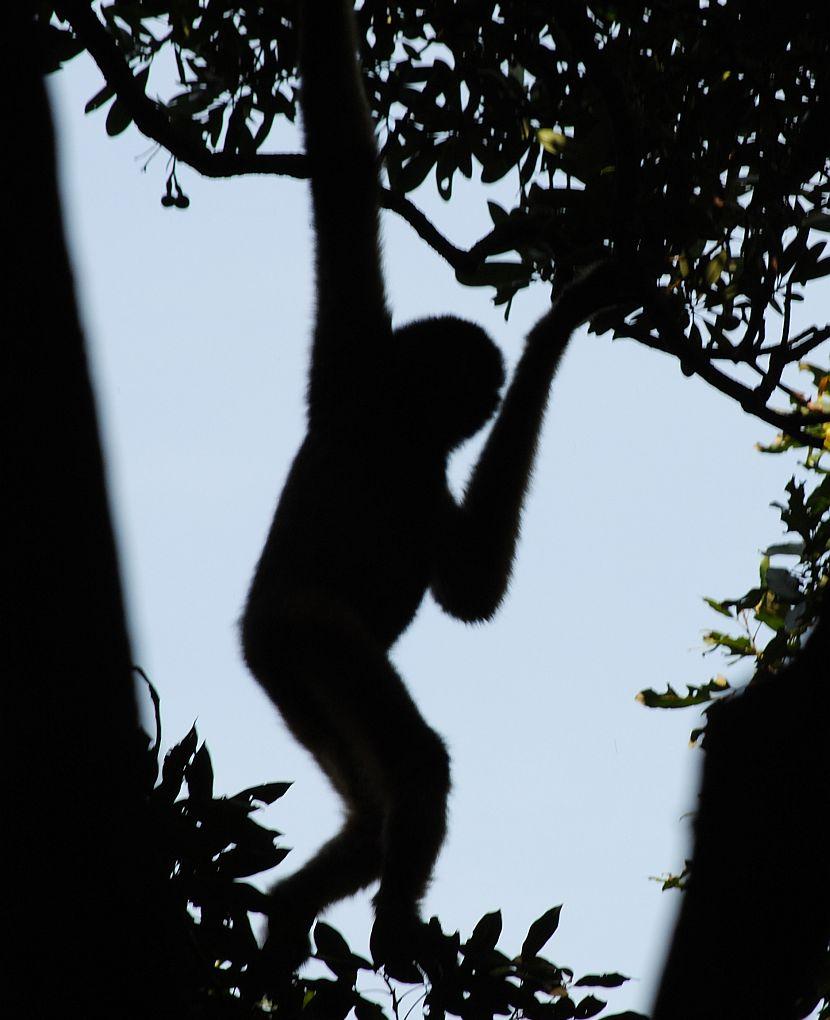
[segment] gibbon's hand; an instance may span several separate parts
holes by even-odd
[[[615,259],[607,259],[578,268],[570,279],[559,287],[554,287],[553,307],[556,312],[564,318],[569,329],[576,329],[602,312],[627,305],[633,308],[641,304],[645,289],[645,282],[640,266]]]

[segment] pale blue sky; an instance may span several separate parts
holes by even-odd
[[[636,978],[609,1000],[617,1008],[648,1009],[677,895],[663,894],[649,876],[681,866],[699,754],[686,744],[698,714],[648,712],[633,700],[639,688],[702,682],[724,669],[717,657],[702,659],[701,631],[719,623],[700,598],[741,594],[756,578],[758,550],[782,533],[769,501],[779,497],[796,461],[760,456],[752,445],[774,434],[703,383],[683,378],[675,362],[630,343],[579,335],[555,384],[510,595],[494,624],[465,628],[427,602],[393,656],[428,721],[446,738],[454,760],[449,834],[425,908],[466,935],[483,912],[503,908],[503,949],[516,952],[530,922],[551,905],[565,902],[560,931],[548,948],[552,959],[579,972],[619,970]],[[304,752],[295,745],[241,663],[234,625],[285,474],[302,434],[307,340],[311,318],[311,251],[306,184],[276,177],[209,182],[182,166],[178,177],[193,203],[189,212],[162,209],[165,153],[140,172],[150,145],[132,129],[114,141],[105,137],[103,112],[83,117],[83,103],[101,87],[96,69],[79,58],[54,81],[67,224],[99,401],[136,657],[161,693],[166,745],[182,737],[195,719],[213,755],[219,790],[229,793],[261,781],[295,780],[295,787],[262,818],[280,830],[292,851],[282,868],[292,870],[337,828],[337,802]],[[529,327],[548,305],[543,286],[517,298],[508,324],[483,291],[460,288],[448,267],[399,220],[387,213],[382,226],[390,296],[397,322],[440,311],[464,315],[485,324],[512,362]],[[488,226],[479,186],[459,184],[449,207],[422,188],[416,198],[458,244],[473,242]],[[368,893],[326,914],[363,953],[371,924]],[[828,289],[802,311],[811,321],[828,319]]]

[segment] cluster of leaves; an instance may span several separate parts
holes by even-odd
[[[558,928],[561,907],[552,908],[531,924],[518,956],[512,959],[496,948],[503,922],[499,911],[483,915],[468,940],[462,943],[458,934],[444,934],[436,917],[429,923],[421,983],[404,990],[384,977],[389,1014],[379,1002],[356,990],[359,971],[378,972],[372,964],[351,952],[339,933],[319,922],[315,929],[316,958],[324,962],[336,978],[300,981],[294,987],[295,1005],[303,995],[305,1015],[343,1020],[353,1008],[359,1020],[381,1020],[390,1014],[398,1020],[420,1006],[427,1016],[442,1019],[448,1015],[473,1020],[490,1020],[495,1016],[549,1020],[595,1017],[603,1013],[606,1002],[585,989],[608,989],[620,986],[628,979],[619,973],[589,974],[575,980],[572,970],[558,966],[538,955]],[[604,1016],[608,1020],[645,1020],[639,1014],[630,1011]]]
[[[752,664],[753,683],[762,682],[765,677],[779,673],[797,654],[805,634],[816,622],[824,589],[830,581],[830,472],[824,464],[826,451],[830,449],[830,429],[813,426],[817,436],[823,430],[824,449],[808,448],[789,437],[781,435],[769,446],[758,446],[762,452],[777,455],[796,448],[806,450],[802,466],[808,478],[801,482],[792,477],[786,487],[786,501],[772,504],[778,509],[786,531],[793,538],[769,546],[762,552],[758,582],[742,595],[732,599],[704,598],[712,610],[740,626],[739,632],[712,629],[704,633],[703,639],[709,651],[719,650],[728,657],[730,664]],[[720,674],[699,686],[689,686],[685,694],[678,693],[671,685],[662,693],[649,689],[641,691],[636,698],[647,707],[674,709],[704,704],[731,690],[727,678]],[[830,373],[813,365],[802,365],[812,378],[816,391],[813,405],[830,408]],[[698,728],[692,732],[692,742],[697,741],[704,730]]]
[[[676,874],[669,873],[658,877],[653,875],[652,880],[657,881],[661,883],[661,891],[667,891],[670,889],[684,890],[691,874],[692,860],[686,859],[680,872]]]
[[[790,335],[791,307],[804,284],[830,273],[830,258],[814,232],[830,230],[830,179],[825,127],[830,107],[830,7],[821,4],[691,0],[618,0],[614,3],[530,0],[446,3],[441,0],[364,0],[357,12],[364,79],[389,179],[384,202],[405,217],[452,265],[461,283],[496,288],[495,300],[506,305],[528,284],[614,252],[641,267],[645,292],[641,308],[610,312],[594,325],[678,356],[685,371],[696,372],[756,413],[763,412],[787,365],[803,357],[830,333],[826,325]],[[105,86],[86,106],[89,111],[109,104],[106,131],[118,134],[132,121],[179,160],[215,177],[243,173],[304,173],[300,156],[265,151],[275,120],[295,118],[297,106],[297,0],[242,5],[224,0],[110,0],[92,17],[87,0],[39,1],[37,7],[47,68],[56,68],[86,47],[104,72]],[[490,202],[492,229],[467,250],[451,244],[405,197],[430,176],[443,199],[450,199],[456,174],[470,178],[476,171],[485,185],[517,174],[516,205],[508,211]],[[762,377],[754,389],[739,383],[722,366],[745,363]],[[767,339],[767,309],[782,316],[781,337]],[[150,72],[155,92],[167,92],[165,100],[149,99]],[[178,82],[164,80],[175,65]]]
[[[147,739],[146,770],[148,823],[157,871],[164,888],[168,927],[180,936],[172,955],[189,972],[191,985],[210,998],[226,998],[238,987],[251,958],[258,950],[249,914],[265,910],[265,897],[258,889],[240,879],[271,869],[282,861],[289,851],[277,845],[278,833],[262,827],[250,816],[259,807],[273,803],[288,790],[290,783],[270,783],[246,789],[231,797],[215,796],[213,768],[207,746],[199,743],[195,725],[160,761],[161,729],[158,695],[148,681],[156,718],[156,740]]]
[[[519,955],[511,959],[496,948],[502,925],[499,911],[484,915],[467,941],[443,932],[436,917],[428,924],[421,983],[405,988],[352,950],[333,927],[319,921],[314,929],[315,959],[324,964],[331,976],[287,979],[273,986],[259,967],[260,950],[251,925],[251,914],[265,914],[266,897],[243,879],[269,870],[280,863],[288,851],[277,844],[278,834],[251,819],[252,812],[281,798],[291,784],[278,782],[252,787],[230,797],[215,796],[211,758],[204,742],[200,745],[195,727],[160,760],[160,717],[158,695],[149,684],[156,715],[156,738],[147,738],[146,773],[148,811],[158,872],[163,884],[171,964],[188,983],[187,1016],[219,1020],[245,1016],[301,1016],[307,1020],[343,1020],[353,1010],[359,1020],[402,1019],[416,997],[430,1017],[442,1018],[448,1014],[470,1020],[489,1020],[496,1015],[533,1020],[580,1020],[602,1014],[606,1003],[585,989],[613,989],[628,980],[621,974],[589,974],[575,980],[573,972],[538,955],[558,929],[561,907],[550,909],[530,926]],[[373,974],[384,987],[381,993],[358,990],[359,974]],[[615,1013],[616,1020],[638,1020],[638,1013]]]

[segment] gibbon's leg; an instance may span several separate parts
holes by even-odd
[[[383,649],[355,616],[328,601],[293,599],[294,607],[257,629],[255,640],[246,639],[246,656],[252,671],[276,704],[293,734],[314,756],[344,800],[348,812],[343,830],[298,872],[273,887],[274,917],[270,939],[278,940],[283,929],[305,925],[305,932],[318,911],[329,903],[350,894],[380,876],[381,886],[375,901],[381,930],[373,938],[373,950],[381,957],[409,955],[411,938],[418,926],[418,907],[445,835],[449,771],[448,755],[440,738],[427,726]]]
[[[293,970],[302,964],[310,953],[308,932],[317,914],[327,905],[359,891],[379,877],[382,861],[382,838],[384,806],[372,787],[371,778],[336,729],[328,724],[328,713],[316,699],[308,699],[306,710],[317,714],[317,723],[303,727],[305,738],[301,742],[310,749],[343,801],[346,815],[340,831],[330,840],[297,872],[278,882],[270,889],[269,931],[266,955],[272,958],[276,969]]]

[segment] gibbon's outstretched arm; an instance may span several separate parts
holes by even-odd
[[[519,534],[521,514],[534,463],[539,437],[553,379],[573,331],[603,309],[630,299],[635,288],[625,269],[611,261],[597,264],[563,287],[548,313],[532,328],[488,440],[472,473],[460,506],[452,505],[448,513],[449,522],[441,533],[432,590],[437,602],[448,613],[467,622],[487,621],[496,613],[509,584]]]
[[[377,153],[358,63],[354,19],[349,0],[301,0],[299,64],[301,79],[300,97],[306,150],[309,164],[316,244],[317,306],[309,385],[309,402],[312,419],[316,408],[341,394],[353,401],[352,386],[369,383],[374,377],[372,366],[376,359],[389,356],[390,316],[386,306],[378,240],[378,188]]]

